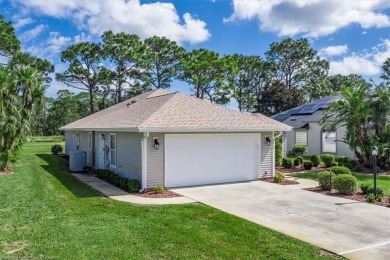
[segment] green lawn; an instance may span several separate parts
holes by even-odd
[[[381,176],[377,176],[377,186],[383,189],[386,195],[390,195],[390,176],[386,176],[380,175]],[[295,177],[309,179],[318,181],[317,176],[320,171],[306,171],[302,173],[289,174],[289,176],[293,176]],[[373,186],[374,177],[373,175],[358,173],[352,173],[352,175],[356,177],[359,185],[362,182],[370,182]]]
[[[78,181],[66,172],[66,164],[63,159],[49,154],[51,143],[40,141],[25,145],[19,161],[14,165],[15,173],[0,178],[0,259],[8,258],[47,259],[197,259],[201,258],[222,259],[305,259],[330,258],[318,255],[319,248],[266,228],[200,204],[153,206],[134,205],[116,201],[103,197],[92,189]]]

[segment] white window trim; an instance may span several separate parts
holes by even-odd
[[[116,168],[117,161],[117,138],[116,133],[110,133],[109,136],[110,136],[109,141],[109,155],[110,157],[109,156],[110,167],[112,168]],[[111,149],[111,136],[115,136],[115,150]],[[111,162],[111,155],[114,150],[115,154],[115,163],[116,163],[114,166]]]
[[[324,126],[321,130],[321,153],[324,153],[337,154],[337,144],[336,142],[337,138],[337,131],[326,131]],[[330,132],[335,134],[334,151],[324,151],[324,131],[326,132]]]
[[[88,149],[91,150],[92,150],[92,132],[88,132]]]

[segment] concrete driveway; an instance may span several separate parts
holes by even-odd
[[[281,232],[351,259],[390,259],[390,208],[382,207],[345,199],[323,195],[303,190],[301,188],[317,186],[317,182],[299,179],[300,185],[285,186],[258,181],[230,184],[197,187],[174,189],[175,192],[215,208]]]

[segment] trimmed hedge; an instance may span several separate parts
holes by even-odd
[[[327,171],[323,171],[325,172],[320,172],[318,175],[318,179],[320,187],[324,190],[331,190],[332,185],[333,181],[336,176],[333,172]]]
[[[335,162],[335,159],[334,155],[330,154],[325,154],[322,156],[322,160],[326,166],[326,167],[330,167],[331,165],[331,164]]]
[[[354,193],[356,191],[357,187],[357,178],[349,174],[341,174],[337,176],[336,176],[334,180],[334,186],[336,190],[338,190],[339,193],[350,195]]]
[[[307,152],[307,146],[302,145],[298,144],[294,144],[296,145],[293,145],[292,150],[292,154],[296,156],[301,156],[305,153]]]
[[[130,180],[121,176],[120,175],[109,170],[101,169],[96,169],[96,174],[98,178],[103,180],[120,188],[123,190],[131,192],[138,192],[140,189],[140,184],[138,180],[130,179]]]
[[[342,174],[351,174],[351,172],[349,168],[342,166],[332,166],[334,167],[330,167],[329,170],[337,175]]]
[[[57,145],[53,145],[51,148],[51,150],[52,154],[56,155],[63,152],[63,146],[61,145],[55,144]]]
[[[291,168],[293,164],[293,160],[290,158],[283,158],[282,162],[282,166],[285,168]]]
[[[318,155],[312,155],[311,157],[311,161],[313,164],[313,166],[318,167],[321,163],[321,157]]]

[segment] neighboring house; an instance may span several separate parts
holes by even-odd
[[[235,111],[200,99],[179,93],[173,93],[159,89],[154,91],[147,92],[67,125],[60,128],[65,131],[65,148],[66,154],[73,150],[82,150],[87,152],[87,164],[100,169],[109,169],[129,178],[138,179],[142,184],[142,189],[149,188],[159,184],[169,187],[189,186],[218,183],[253,180],[261,177],[270,177],[274,175],[274,147],[273,136],[276,131],[288,131],[292,128],[282,123],[262,115],[253,116],[252,114]]]
[[[338,97],[330,96],[315,101],[280,113],[273,116],[272,118],[290,126],[293,127],[293,131],[285,133],[282,136],[283,152],[285,156],[291,153],[293,145],[298,144],[307,146],[308,150],[307,155],[319,155],[327,153],[333,154],[337,156],[347,156],[354,157],[354,153],[346,143],[342,142],[345,136],[346,131],[345,127],[340,127],[335,130],[337,131],[329,131],[326,124],[322,125],[319,123],[323,117],[324,111],[331,102],[338,100]]]

